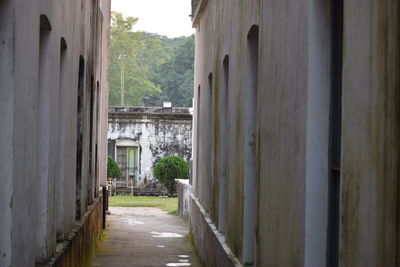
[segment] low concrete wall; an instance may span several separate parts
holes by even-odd
[[[193,194],[190,194],[189,214],[190,230],[193,244],[197,250],[200,258],[204,265],[210,267],[216,266],[221,267],[242,266],[238,260],[226,244],[224,236],[220,234],[199,202],[197,198],[195,198]]]
[[[191,200],[192,187],[189,183],[189,179],[176,179],[177,186],[178,202],[178,212],[179,216],[180,216],[186,220],[190,219],[189,218],[189,208]]]
[[[188,180],[176,179],[177,187],[177,191],[179,200],[178,205],[179,216],[180,216],[186,220],[189,219],[192,242],[197,251],[201,261],[205,266],[209,267],[216,266],[221,267],[242,266],[226,244],[224,236],[220,234],[215,226],[210,220],[208,215],[197,199],[193,194],[193,189]]]
[[[67,236],[65,242],[57,245],[57,253],[47,264],[36,266],[45,267],[67,267],[86,266],[93,256],[98,243],[99,243],[102,231],[103,222],[102,218],[103,214],[103,197],[101,196],[96,200],[94,204],[90,206],[88,210],[82,218],[82,219]]]

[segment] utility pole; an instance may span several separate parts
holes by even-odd
[[[124,79],[124,67],[125,69],[124,62],[124,58],[125,57],[121,56],[121,63],[122,61],[121,66],[121,106],[124,106],[124,96],[125,92]]]

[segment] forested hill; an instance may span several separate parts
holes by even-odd
[[[170,38],[152,33],[144,32],[135,32],[133,28],[138,19],[130,17],[125,18],[119,13],[113,12],[112,16],[111,33],[110,66],[110,87],[109,106],[161,106],[163,101],[170,101],[176,107],[188,107],[192,106],[193,88],[194,48],[194,36],[174,38]]]

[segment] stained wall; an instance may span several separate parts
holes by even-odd
[[[189,108],[162,108],[140,107],[109,107],[108,142],[108,153],[114,160],[116,156],[116,142],[119,140],[130,140],[136,144],[139,151],[139,175],[140,179],[137,181],[139,185],[146,179],[154,179],[153,168],[157,161],[166,156],[175,155],[182,157],[188,163],[192,156],[192,116]]]
[[[32,266],[36,263],[44,263],[54,255],[57,242],[62,242],[98,197],[101,176],[105,174],[106,143],[107,115],[106,105],[108,94],[107,69],[107,56],[110,7],[110,0],[78,1],[34,1],[16,0],[14,1],[2,1],[0,5],[0,96],[1,102],[0,129],[0,153],[1,157],[0,174],[1,179],[0,244],[0,266]],[[81,83],[83,87],[82,110],[82,153],[80,174],[77,182],[77,118],[79,71],[80,58],[84,58],[84,71]],[[81,188],[77,192],[78,182]]]
[[[399,258],[398,155],[399,63],[399,4],[395,1],[348,1],[341,7],[340,2],[306,0],[287,2],[271,0],[248,1],[230,0],[198,1],[192,23],[196,30],[195,77],[194,85],[195,99],[193,137],[194,188],[193,203],[223,236],[223,241],[242,264],[261,266],[335,266],[336,261],[342,266],[396,266]],[[202,250],[201,224],[191,220],[195,243]],[[221,133],[228,144],[226,155],[226,168],[221,162]],[[228,95],[224,93],[225,80],[225,59],[229,57]],[[249,150],[255,158],[255,179],[248,170],[254,162],[247,162]],[[339,173],[339,188],[333,188],[332,173]],[[223,131],[224,122],[219,115],[227,109],[227,132]],[[254,141],[248,135],[252,124],[248,120],[253,120],[255,124]],[[331,151],[339,151],[339,169]],[[220,226],[221,214],[225,214],[226,226]],[[255,37],[258,43],[256,52],[252,46]],[[255,99],[251,94],[252,87],[256,87]],[[249,107],[257,109],[255,115],[249,111]],[[330,231],[339,229],[333,238]],[[251,57],[257,52],[257,63]],[[337,119],[340,127],[332,124]],[[219,266],[214,261],[209,266]],[[339,251],[333,254],[335,245]],[[207,256],[200,256],[207,262]],[[336,207],[340,214],[335,215]]]

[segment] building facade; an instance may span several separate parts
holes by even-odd
[[[189,108],[134,107],[109,107],[108,144],[108,155],[114,159],[120,167],[122,174],[121,180],[135,180],[135,188],[139,189],[145,179],[148,181],[153,179],[153,167],[157,161],[166,156],[173,155],[177,155],[189,161],[192,154],[192,115]]]
[[[353,266],[400,266],[400,184],[399,180],[400,74],[400,6],[397,1],[387,0],[344,1],[316,0],[283,1],[279,0],[194,0],[193,25],[196,29],[195,75],[194,140],[193,161],[194,167],[193,192],[190,210],[190,226],[194,242],[206,266]]]
[[[80,1],[76,0],[56,1],[1,0],[0,5],[0,266],[34,266],[38,264],[55,264],[59,266],[80,266],[85,254],[89,252],[88,246],[98,241],[102,225],[102,207],[100,186],[106,185],[106,148],[108,88],[107,75],[108,41],[110,13],[110,0]]]

